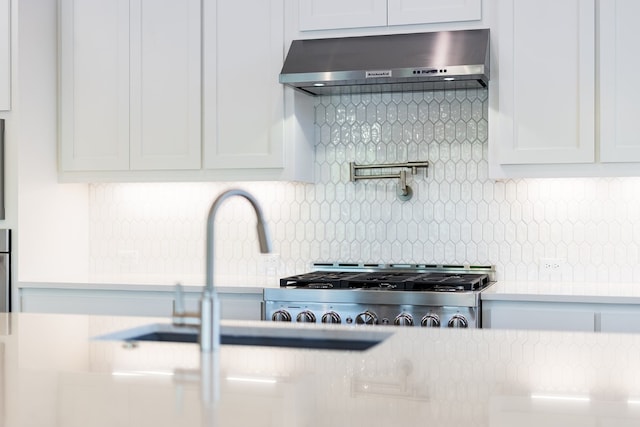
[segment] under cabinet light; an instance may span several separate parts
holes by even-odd
[[[138,377],[145,376],[166,377],[170,377],[174,375],[173,372],[165,371],[114,371],[110,374],[113,376],[122,377]]]
[[[543,400],[569,401],[584,402],[588,402],[592,400],[589,396],[581,395],[565,395],[543,394],[534,394],[536,393],[530,395],[530,399]]]
[[[229,376],[225,378],[227,381],[238,382],[260,383],[261,384],[275,384],[278,382],[277,379],[273,378],[248,377],[230,376]]]

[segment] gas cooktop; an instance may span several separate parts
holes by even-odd
[[[322,264],[314,264],[319,270],[308,273],[287,277],[280,280],[280,287],[292,289],[356,289],[402,291],[436,291],[451,292],[480,290],[489,285],[491,281],[489,271],[485,272],[483,267],[448,266],[426,265],[386,265]]]
[[[379,324],[388,325],[430,327],[471,328],[481,327],[481,292],[494,282],[494,266],[471,266],[447,265],[314,263],[312,272],[281,278],[279,288],[265,288],[264,293],[264,319],[274,321],[316,323],[337,323],[371,325]]]

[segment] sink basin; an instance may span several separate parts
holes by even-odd
[[[265,346],[276,347],[363,351],[368,349],[380,343],[393,334],[392,333],[373,329],[364,326],[345,329],[331,328],[295,328],[221,325],[221,345]],[[94,338],[98,340],[111,340],[131,342],[147,341],[185,343],[198,343],[198,331],[193,328],[174,326],[170,324],[155,323],[99,336]]]

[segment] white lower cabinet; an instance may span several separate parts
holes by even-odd
[[[636,308],[625,308],[615,311],[604,311],[596,314],[596,330],[603,332],[623,332],[640,333],[640,307]]]
[[[86,288],[82,289],[31,288],[20,288],[20,312],[79,314],[154,317],[164,317],[168,318],[172,315],[175,297],[173,289],[165,291],[150,291],[138,290],[134,291],[95,289]],[[221,303],[221,314],[223,319],[236,320],[261,320],[263,295],[261,291],[249,292],[245,291],[235,292],[227,290],[219,292]],[[185,291],[185,309],[189,311],[197,311],[200,293]]]
[[[482,327],[496,329],[543,330],[570,331],[603,332],[627,332],[636,333],[640,332],[640,304],[583,303],[577,302],[537,302],[515,301],[493,301],[483,301],[482,316]]]
[[[580,331],[594,331],[594,314],[593,310],[578,306],[566,304],[550,303],[488,301],[483,303],[482,316],[482,328],[502,329]]]

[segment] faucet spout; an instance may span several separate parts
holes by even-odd
[[[266,225],[261,207],[253,196],[244,190],[236,189],[231,189],[220,194],[211,205],[207,220],[206,255],[206,284],[201,298],[200,309],[200,344],[202,352],[210,352],[220,346],[220,305],[218,296],[214,286],[214,238],[215,218],[218,210],[222,203],[229,198],[236,196],[242,197],[249,201],[256,214],[257,220],[257,232],[261,253],[271,253],[271,245]]]

